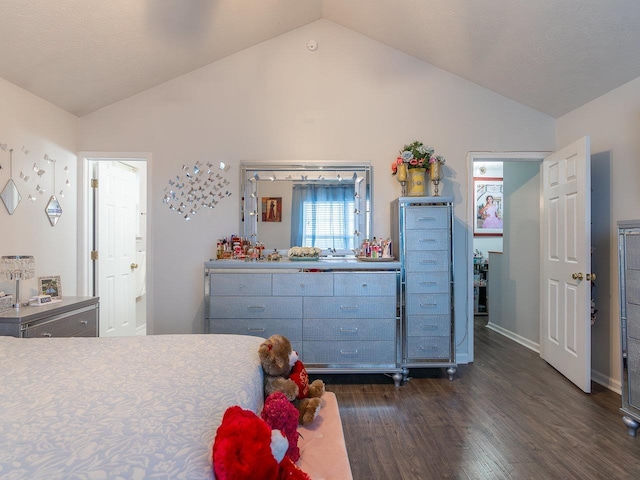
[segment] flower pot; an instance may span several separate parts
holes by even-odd
[[[407,192],[407,196],[426,196],[426,169],[422,168],[408,168]]]

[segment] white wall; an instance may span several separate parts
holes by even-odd
[[[592,269],[597,275],[595,294],[596,306],[598,310],[596,323],[592,328],[592,366],[594,377],[598,382],[620,388],[620,358],[617,239],[616,235],[617,221],[640,218],[640,191],[638,184],[640,177],[640,77],[558,119],[555,144],[560,148],[585,135],[591,136],[592,172]]]
[[[0,150],[0,192],[4,188],[10,177],[9,149],[13,147],[13,178],[22,199],[12,216],[0,200],[0,255],[33,255],[35,259],[36,278],[21,282],[21,300],[25,301],[37,291],[37,276],[61,275],[62,295],[72,296],[76,294],[77,275],[76,244],[77,220],[76,159],[78,118],[10,83],[0,79],[0,144],[7,144],[7,151]],[[45,154],[55,160],[55,192],[63,211],[55,227],[51,225],[45,213],[45,207],[54,191],[53,178],[54,163],[44,161]],[[0,290],[15,294],[15,282],[0,281]],[[47,172],[40,176],[33,170],[34,163]],[[20,177],[20,172],[29,177],[28,182]],[[46,191],[42,194],[37,192],[38,185]],[[35,197],[34,201],[29,200],[29,194]],[[59,195],[62,189],[64,196]]]
[[[216,239],[240,229],[240,202],[238,168],[240,161],[309,160],[370,161],[374,169],[374,231],[385,237],[389,235],[389,202],[400,194],[400,186],[390,174],[390,165],[404,144],[419,139],[447,158],[441,193],[455,196],[456,315],[458,359],[464,363],[470,339],[466,318],[467,278],[467,192],[466,153],[472,150],[551,150],[554,145],[554,119],[328,21],[320,20],[217,62],[80,119],[80,149],[98,151],[141,151],[153,153],[153,176],[149,186],[157,202],[148,206],[154,223],[150,237],[154,254],[154,318],[150,320],[152,333],[202,332],[203,328],[203,262],[214,256]],[[233,194],[224,205],[185,223],[162,203],[162,192],[169,178],[176,175],[183,164],[191,164],[197,160],[224,160],[232,165]],[[318,50],[312,53],[305,48],[309,39],[318,41]]]

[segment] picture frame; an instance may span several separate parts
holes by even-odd
[[[282,222],[282,197],[262,197],[262,222]]]
[[[52,299],[59,299],[62,297],[61,278],[59,275],[54,276],[38,277],[38,295],[50,295]]]
[[[475,219],[474,220],[474,236],[503,236],[503,215],[505,203],[503,191],[503,178],[474,177],[473,182]]]

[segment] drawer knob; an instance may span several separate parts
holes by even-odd
[[[301,282],[300,285],[301,288],[304,288],[305,285],[304,282]]]
[[[248,306],[247,308],[250,310],[265,310],[265,306],[255,305],[257,306]]]
[[[265,328],[249,327],[247,329],[248,332],[254,332],[263,333],[265,332]]]
[[[357,349],[352,351],[344,350],[340,350],[340,354],[343,355],[351,355],[351,356],[359,354]]]
[[[340,332],[345,333],[357,333],[358,331],[358,327],[349,329],[348,328],[340,327]]]
[[[356,310],[359,308],[356,306],[345,306],[341,305],[340,308],[342,310],[346,310],[351,311]]]
[[[43,337],[52,337],[52,334],[47,332],[44,332],[40,335]]]
[[[365,288],[369,285],[367,283],[363,283],[362,286],[364,288]]]
[[[428,238],[430,239],[421,239],[418,241],[423,242],[435,242],[436,240],[432,238]]]
[[[81,320],[79,323],[83,325],[88,325],[88,321],[86,320]]]

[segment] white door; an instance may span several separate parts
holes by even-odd
[[[591,283],[589,279],[591,274],[590,155],[589,136],[584,138],[544,159],[542,167],[542,185],[543,205],[541,223],[541,316],[540,333],[542,358],[585,392],[589,393],[591,385],[591,328],[590,315]]]
[[[97,192],[98,216],[97,242],[98,248],[97,273],[97,288],[100,299],[100,336],[121,336],[136,335],[135,278],[136,224],[137,220],[136,205],[138,190],[136,173],[132,168],[116,161],[98,161],[98,187]]]

